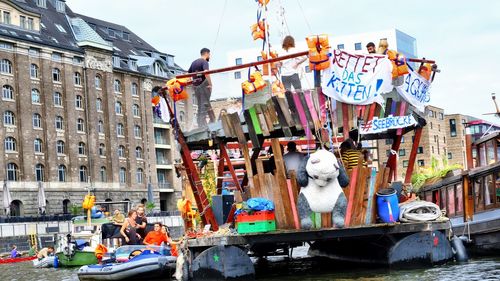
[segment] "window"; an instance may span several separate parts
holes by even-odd
[[[79,142],[78,147],[78,154],[81,155],[86,155],[86,146],[84,142]]]
[[[406,154],[406,150],[404,149],[400,149],[399,152],[399,156],[405,156]]]
[[[2,88],[2,95],[3,99],[10,100],[14,100],[13,89],[10,85],[4,85]]]
[[[66,166],[62,165],[59,165],[58,168],[58,180],[61,182],[65,182],[66,180]]]
[[[121,102],[117,101],[116,103],[115,101],[115,113],[118,114],[123,114],[122,110],[122,106]]]
[[[136,158],[138,159],[142,159],[143,157],[142,148],[140,147],[136,147],[136,152],[135,150]]]
[[[241,65],[242,63],[242,58],[236,58],[235,61],[236,66],[237,65]]]
[[[403,167],[408,167],[409,163],[409,160],[403,160]]]
[[[41,139],[38,138],[34,140],[34,152],[37,153],[41,153],[43,152],[43,148],[42,147],[43,143]]]
[[[34,30],[34,19],[30,17],[28,17],[27,22],[27,29],[30,30]]]
[[[456,137],[457,135],[456,125],[456,121],[455,119],[451,119],[449,120],[450,130],[450,136],[452,137]]]
[[[446,143],[446,137],[444,135],[443,139],[443,143]]]
[[[121,144],[118,148],[117,152],[119,157],[121,158],[125,158],[125,147],[122,145]]]
[[[55,121],[55,126],[56,130],[64,130],[64,126],[63,117],[59,116],[56,116]]]
[[[122,92],[121,91],[121,82],[119,80],[115,80],[114,83],[114,91],[118,93]]]
[[[55,23],[56,28],[62,33],[66,33],[66,30],[59,24]]]
[[[362,48],[362,44],[359,42],[354,44],[355,50],[361,50]]]
[[[438,130],[440,133],[440,124],[438,124]]]
[[[53,97],[53,101],[55,106],[62,106],[62,94],[59,92],[54,92]]]
[[[387,145],[391,145],[393,143],[393,139],[385,139],[385,144]]]
[[[404,143],[405,141],[405,139],[403,135],[401,138],[401,143]]]
[[[337,49],[341,50],[344,49],[344,44],[338,44],[337,47]]]
[[[142,168],[138,168],[136,172],[136,182],[139,183],[143,183],[143,170]]]
[[[61,53],[53,52],[52,55],[52,60],[57,61],[62,61],[62,55]],[[56,41],[58,41],[54,38],[52,38]]]
[[[120,136],[124,136],[124,127],[122,123],[118,123],[117,126],[117,135]]]
[[[241,72],[239,71],[235,72],[234,73],[234,79],[241,79]]]
[[[36,79],[39,77],[39,67],[35,64],[31,64],[30,69],[30,77]]]
[[[103,121],[99,120],[98,123],[97,130],[98,128],[98,133],[100,134],[104,134],[104,126]]]
[[[32,89],[31,93],[31,97],[32,103],[36,104],[40,104],[41,100],[40,93],[37,89]]]
[[[35,165],[35,177],[36,181],[44,181],[44,166],[41,164],[39,163]]]
[[[79,72],[75,72],[74,75],[74,84],[77,85],[81,85],[81,74]]]
[[[37,6],[42,8],[46,8],[46,0],[36,0],[36,4]]]
[[[423,147],[421,146],[420,145],[417,149],[417,154],[420,154],[424,153]]]
[[[41,125],[42,118],[41,120],[41,115],[37,113],[34,113],[32,119],[33,123],[33,127],[35,128],[39,128],[43,127]]]
[[[121,183],[125,183],[126,181],[126,169],[123,167],[122,166],[119,170],[119,182]]]
[[[134,137],[139,138],[143,137],[142,136],[142,134],[141,127],[139,125],[135,125],[134,128]]]
[[[55,0],[55,7],[58,12],[64,13],[65,11],[65,2],[60,0]]]
[[[0,41],[0,49],[13,50],[13,44],[6,42]]]
[[[85,166],[80,166],[79,173],[79,178],[80,182],[87,182],[87,167]]]
[[[4,141],[4,148],[6,152],[13,152],[17,151],[16,139],[13,137],[8,136]]]
[[[439,118],[440,120],[444,120],[444,113],[440,112],[439,114]]]
[[[6,24],[11,24],[11,16],[10,12],[4,11],[3,12],[3,23]]]
[[[107,167],[103,166],[100,169],[100,180],[101,182],[105,182],[107,181],[107,177],[106,168]]]
[[[104,156],[105,154],[105,146],[102,142],[100,145],[99,143],[99,148],[98,152],[100,156]]]
[[[8,163],[7,166],[7,180],[10,181],[18,181],[19,179],[19,173],[18,166],[14,163]]]
[[[8,74],[12,74],[12,64],[9,60],[5,59],[2,59],[0,62],[0,73]]]
[[[96,100],[96,110],[99,112],[103,111],[102,110],[102,99],[98,98]]]
[[[56,143],[56,150],[57,154],[64,154],[65,149],[65,145],[64,141],[60,140],[59,139]]]
[[[83,63],[83,59],[84,58],[75,56],[74,58],[73,56],[73,63],[76,64],[81,64]]]
[[[20,27],[24,29],[26,29],[27,25],[26,17],[24,16],[20,16]]]
[[[83,119],[79,118],[78,120],[77,118],[77,131],[80,132],[85,132],[85,123]]]
[[[417,162],[418,166],[422,167],[425,166],[425,161],[423,160],[418,160]]]
[[[16,122],[14,113],[11,111],[5,111],[4,114],[4,125],[13,126],[15,126]]]
[[[58,68],[54,68],[52,71],[53,79],[54,82],[61,82],[61,74],[59,69]]]
[[[434,146],[431,146],[431,153],[435,154],[434,153]]]
[[[433,124],[434,123],[430,122],[430,129],[433,129]]]
[[[129,65],[130,69],[135,70],[137,70],[137,61],[133,60],[129,60]]]
[[[132,107],[133,111],[132,109],[133,115],[135,117],[140,117],[140,114],[139,105],[135,104],[134,103]]]
[[[164,71],[163,68],[159,62],[155,62],[153,65],[153,74],[157,76],[165,77],[166,76]]]
[[[75,107],[79,109],[83,109],[83,97],[80,95],[76,95],[75,100]]]
[[[138,96],[138,85],[136,83],[132,83],[131,86],[131,92],[132,96]]]
[[[428,112],[428,116],[430,117],[434,117],[434,111],[433,110],[429,110]]]
[[[129,33],[125,32],[124,31],[122,35],[123,40],[128,41],[129,41]]]
[[[257,61],[262,61],[263,59],[263,57],[262,56],[258,56],[257,59]]]
[[[96,75],[95,78],[95,88],[97,89],[101,89],[101,77],[100,75]]]

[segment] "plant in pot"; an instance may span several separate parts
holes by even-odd
[[[146,210],[148,214],[152,214],[151,213],[154,209],[157,206],[153,203],[155,202],[147,202],[145,206]]]

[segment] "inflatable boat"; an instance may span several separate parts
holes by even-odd
[[[45,268],[54,267],[56,256],[49,256],[39,260],[37,259],[33,260],[33,264],[35,268]]]
[[[145,251],[140,254],[131,258],[128,262],[96,265],[87,265],[80,268],[77,273],[79,280],[83,281],[92,280],[147,280],[155,278],[165,277],[169,278],[171,273],[175,269],[176,261],[176,257],[168,256],[164,256],[156,252]]]

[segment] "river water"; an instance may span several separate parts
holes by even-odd
[[[330,263],[327,265],[308,259],[304,259],[288,261],[283,261],[271,263],[257,271],[257,280],[270,281],[282,280],[293,281],[300,281],[356,280],[360,281],[373,280],[405,281],[414,280],[419,280],[459,281],[464,280],[471,281],[500,280],[500,257],[492,257],[488,258],[471,259],[468,263],[462,264],[451,263],[426,269],[398,270],[367,268],[352,266],[337,265]],[[31,262],[24,262],[13,264],[0,264],[0,281],[29,281],[33,280],[48,281],[57,281],[62,280],[71,281],[78,280],[76,273],[77,269],[34,269]]]

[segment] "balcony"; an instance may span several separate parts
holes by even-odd
[[[153,123],[154,127],[169,129],[171,128],[170,124],[166,122],[165,122],[155,114],[153,116]]]
[[[171,182],[160,182],[158,183],[159,191],[162,192],[174,192],[173,186],[169,183]]]
[[[173,168],[171,162],[165,159],[160,159],[162,158],[158,159],[157,158],[156,165],[157,169],[171,169]]]

